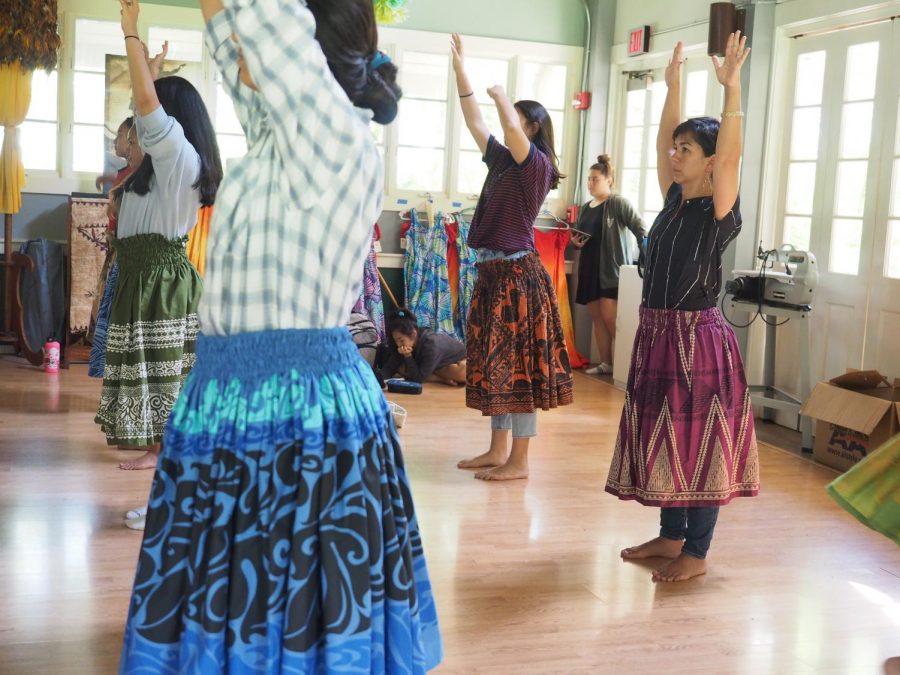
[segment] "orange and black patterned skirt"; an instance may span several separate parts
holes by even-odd
[[[478,278],[475,285],[467,328],[467,379],[466,404],[488,416],[516,413],[529,413],[539,409],[545,410],[573,403],[573,386],[569,359],[558,309],[558,302],[549,276],[535,252],[514,260],[499,259],[478,264]]]

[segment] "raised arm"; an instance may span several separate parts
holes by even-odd
[[[216,63],[222,76],[222,84],[232,101],[237,118],[246,133],[250,109],[255,93],[250,87],[242,84],[240,80],[239,49],[232,38],[233,32],[221,0],[200,0],[200,5],[206,28],[206,46]]]
[[[119,0],[121,7],[121,25],[124,36],[135,112],[142,116],[149,114],[160,106],[154,84],[154,80],[144,51],[144,47],[138,35],[138,20],[140,9],[139,0]]]
[[[740,71],[751,50],[745,46],[747,38],[738,32],[730,34],[726,47],[724,63],[716,56],[712,56],[718,80],[724,86],[724,107],[716,147],[716,156],[713,173],[713,200],[716,219],[721,220],[730,212],[734,205],[738,195],[740,161],[742,150],[742,124]]]
[[[466,125],[482,154],[485,154],[490,136],[490,132],[485,123],[472,86],[465,71],[464,58],[464,50],[462,40],[458,33],[453,33],[451,37],[451,51],[460,102]]]
[[[659,186],[664,197],[667,193],[674,179],[670,159],[670,154],[673,144],[672,135],[681,121],[680,117],[681,99],[681,66],[683,62],[683,44],[680,40],[676,45],[672,57],[665,71],[665,80],[667,87],[667,93],[661,116],[656,144],[657,154],[657,170]]]
[[[306,209],[318,203],[322,195],[333,189],[333,176],[343,171],[349,162],[359,156],[359,149],[371,136],[371,132],[330,70],[324,54],[315,37],[316,24],[312,13],[304,3],[297,0],[224,0],[223,4],[237,38],[243,59],[257,90],[258,99],[265,110],[292,200]]]
[[[522,164],[528,158],[531,148],[531,142],[522,127],[517,111],[506,95],[503,87],[498,85],[488,89],[488,94],[494,101],[498,111],[504,135],[504,144],[509,150],[517,164]]]

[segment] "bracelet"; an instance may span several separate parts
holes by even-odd
[[[465,95],[460,95],[459,97],[460,99],[470,97],[474,95],[474,91],[471,92]]]
[[[140,37],[136,35],[126,35],[125,34],[124,39],[128,39],[131,38],[136,39],[139,41],[140,41]]]
[[[744,117],[744,112],[739,110],[735,111],[722,111],[721,116],[723,118],[740,118]]]

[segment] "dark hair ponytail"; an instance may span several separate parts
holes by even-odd
[[[331,71],[354,105],[373,110],[375,122],[387,125],[395,119],[402,92],[396,83],[397,67],[389,61],[378,63],[373,61],[378,53],[378,37],[372,0],[307,0],[307,6],[316,19],[316,38],[325,56]]]
[[[530,140],[536,147],[540,151],[550,158],[554,171],[554,175],[550,185],[550,189],[556,189],[561,179],[566,177],[559,172],[558,159],[555,149],[554,132],[552,119],[542,104],[531,100],[520,100],[513,105],[525,118],[528,123],[537,125],[538,129]]]
[[[223,173],[215,132],[207,110],[199,93],[190,82],[180,76],[171,76],[158,79],[155,83],[156,93],[163,111],[178,121],[182,128],[186,139],[198,154],[200,161],[200,171],[197,181],[192,187],[199,190],[201,206],[209,206],[214,204],[218,186],[222,179]],[[151,155],[145,154],[142,162],[126,180],[124,186],[125,191],[145,196],[150,190],[150,181],[154,174],[154,170]]]
[[[613,186],[615,183],[615,170],[610,157],[608,154],[602,154],[597,157],[597,162],[590,167],[590,171],[597,171],[609,179]]]

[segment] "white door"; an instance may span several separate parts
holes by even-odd
[[[798,359],[811,358],[812,381],[834,377],[850,368],[868,367],[880,358],[887,373],[900,375],[900,362],[889,335],[900,325],[900,295],[897,291],[898,281],[885,275],[891,251],[889,237],[898,238],[900,225],[889,227],[887,215],[892,207],[885,186],[890,184],[896,149],[894,144],[898,96],[893,50],[897,41],[891,22],[796,39],[793,43],[792,78],[786,124],[788,142],[783,153],[780,222],[782,241],[816,254],[820,277],[811,318],[809,351],[798,347],[793,326],[779,328],[779,385],[796,391]],[[896,250],[894,267],[900,266],[900,250]]]

